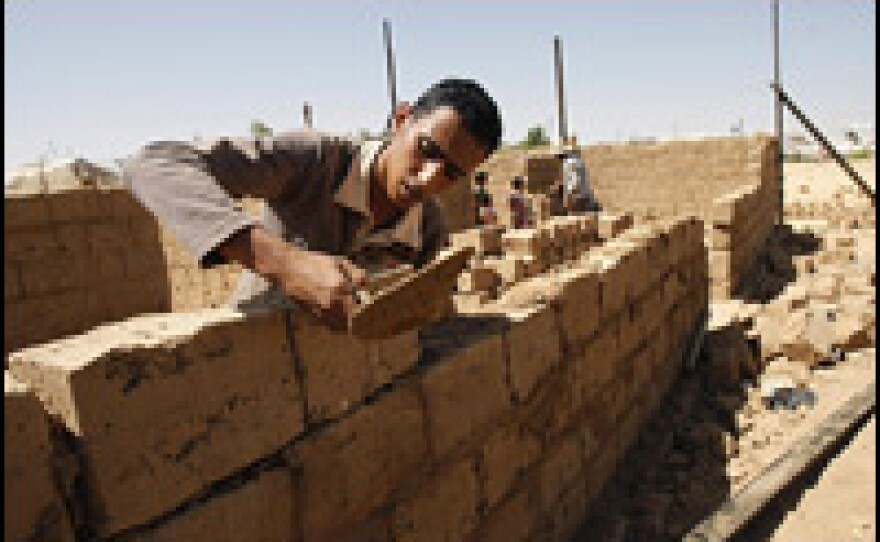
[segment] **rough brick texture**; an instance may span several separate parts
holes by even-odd
[[[73,541],[74,537],[67,511],[57,490],[52,470],[52,451],[48,416],[36,396],[23,384],[6,372],[4,376],[4,452],[4,541]]]
[[[687,341],[708,303],[708,254],[701,220],[672,218],[630,225],[600,243],[598,215],[575,220],[550,219],[507,246],[543,262],[508,283],[498,300],[488,295],[470,308],[423,328],[380,341],[363,341],[330,332],[293,315],[280,313],[253,318],[226,309],[135,318],[15,353],[9,358],[10,371],[33,388],[46,410],[65,426],[82,464],[80,496],[69,510],[98,539],[140,540],[249,539],[308,541],[367,540],[567,540],[662,396],[673,385]],[[13,294],[21,285],[21,276],[6,288]]]
[[[46,187],[30,183],[8,186],[4,192],[5,283],[5,354],[23,347],[83,332],[101,323],[116,321],[138,314],[190,310],[220,306],[226,302],[236,282],[241,267],[227,264],[204,271],[133,197],[113,178],[97,184],[68,175],[53,179]],[[256,214],[258,202],[247,200],[244,206]]]
[[[10,371],[34,388],[50,413],[60,418],[71,433],[80,439],[87,472],[88,513],[99,535],[111,534],[144,523],[198,493],[205,486],[274,451],[303,430],[303,408],[299,384],[292,365],[283,321],[276,316],[249,319],[227,309],[185,315],[142,317],[116,325],[101,327],[81,336],[17,352],[9,358]]]

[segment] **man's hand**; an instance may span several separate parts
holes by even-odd
[[[279,286],[283,292],[301,303],[327,325],[338,330],[346,329],[349,317],[356,306],[356,290],[367,282],[365,272],[344,258],[301,249],[286,242],[258,226],[240,231],[217,249],[228,259],[236,261]]]
[[[320,319],[332,328],[341,330],[346,329],[348,318],[353,312],[357,304],[356,291],[366,283],[366,275],[363,270],[357,267],[345,258],[304,250],[288,246],[287,261],[282,270],[278,282],[283,292],[300,301]]]

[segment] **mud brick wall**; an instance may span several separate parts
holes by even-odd
[[[28,387],[11,376],[7,371],[4,376],[4,539],[8,541],[54,541],[73,542],[74,538],[68,511],[56,484],[53,469],[54,458],[50,438],[50,424],[48,416],[41,403]]]
[[[707,229],[707,243],[710,248],[710,264],[711,286],[713,297],[721,299],[735,295],[754,273],[758,257],[764,250],[768,239],[778,218],[778,194],[775,183],[769,183],[746,185],[720,196],[713,201],[712,220]]]
[[[632,227],[564,264],[511,286],[506,297],[424,328],[382,341],[367,342],[336,334],[285,313],[248,317],[227,309],[136,317],[77,336],[15,352],[9,359],[10,373],[37,396],[55,426],[53,446],[73,454],[77,471],[64,477],[76,488],[69,512],[79,535],[104,540],[336,540],[472,540],[563,539],[572,533],[644,422],[674,382],[689,338],[708,303],[708,259],[701,222],[689,218]],[[26,493],[39,469],[22,469],[27,475],[6,491]],[[27,461],[40,461],[45,454],[27,454]]]
[[[714,199],[747,185],[775,183],[777,178],[777,148],[775,139],[764,136],[749,137],[723,137],[658,143],[610,144],[583,147],[581,151],[588,168],[592,185],[600,202],[606,209],[629,211],[640,217],[694,214],[708,223],[712,217]],[[778,205],[778,194],[773,203]]]
[[[158,226],[123,190],[104,187],[75,186],[49,190],[7,189],[4,194],[5,353],[24,346],[80,332],[103,322],[120,319],[136,313],[168,310],[168,298]]]
[[[190,310],[219,305],[228,297],[240,270],[233,265],[203,271],[157,223],[153,216],[117,184],[107,182],[98,184],[55,184],[49,189],[30,183],[4,191],[4,269],[5,295],[4,354],[25,346],[82,332],[99,324],[143,313]],[[248,201],[245,206],[256,211],[257,203]]]
[[[632,213],[638,222],[685,215],[696,215],[705,222],[707,242],[712,254],[710,265],[714,294],[723,297],[732,295],[749,274],[778,214],[779,202],[777,189],[778,165],[776,139],[767,136],[731,137],[657,143],[604,144],[581,147],[581,152],[588,169],[591,185],[604,211]],[[490,173],[490,185],[496,200],[506,206],[510,179],[515,175],[527,174],[529,160],[523,151],[509,151],[494,154],[481,168]],[[505,223],[507,210],[504,206],[501,222]]]

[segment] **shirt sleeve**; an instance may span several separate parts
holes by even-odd
[[[309,133],[297,134],[271,138],[220,139],[204,143],[162,142],[151,143],[132,156],[122,161],[122,180],[131,193],[165,225],[204,268],[225,262],[214,250],[234,234],[257,223],[234,199],[244,196],[270,199],[281,197],[293,189],[306,189],[308,184],[321,178],[321,167],[340,158],[340,140]]]

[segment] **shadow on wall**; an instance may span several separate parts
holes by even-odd
[[[736,416],[748,400],[740,383],[742,379],[755,379],[758,374],[759,349],[747,339],[742,328],[734,325],[711,330],[707,336],[695,369],[686,371],[649,420],[591,511],[577,540],[604,541],[677,541],[721,505],[737,491],[737,474],[730,471],[730,457],[736,455],[736,438],[746,430]]]
[[[747,286],[731,298],[754,303],[767,303],[781,294],[787,286],[795,281],[799,272],[795,264],[795,258],[815,254],[821,249],[822,239],[812,233],[795,231],[789,224],[775,225],[751,272],[753,279],[746,281]],[[800,272],[815,272],[808,260],[804,260],[805,269]]]

